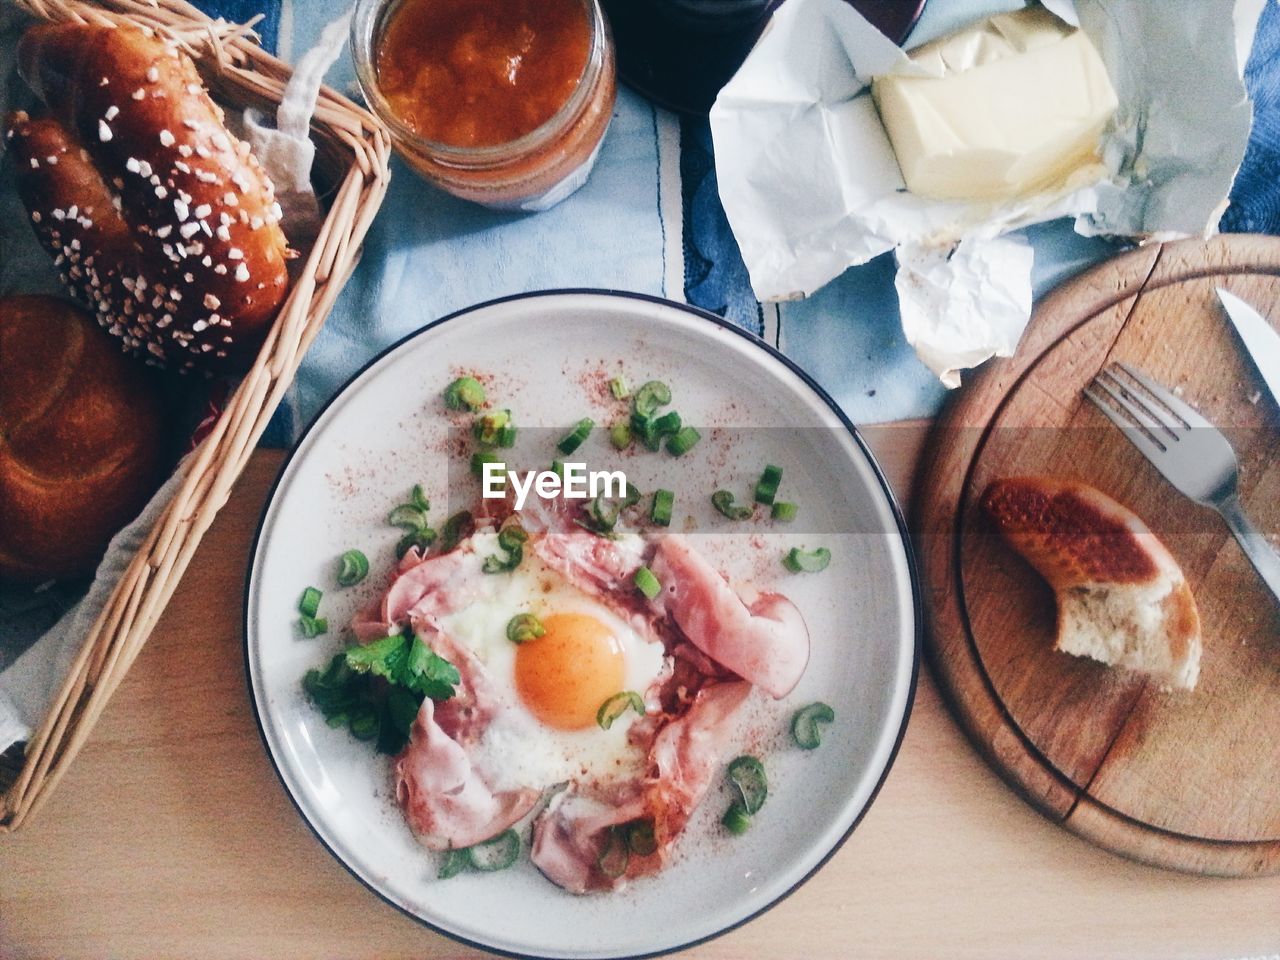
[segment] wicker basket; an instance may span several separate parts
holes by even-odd
[[[327,188],[328,215],[254,363],[233,394],[213,429],[180,467],[186,474],[86,637],[66,680],[21,756],[8,758],[16,768],[16,778],[0,800],[0,832],[15,830],[35,814],[65,773],[152,630],[201,540],[229,493],[358,259],[360,245],[388,186],[390,142],[384,127],[372,115],[331,90],[322,89],[311,127],[317,146],[316,179]],[[215,100],[234,106],[268,108],[279,103],[292,70],[257,47],[248,28],[213,20],[183,0],[105,0],[97,4],[63,0],[14,0],[23,9],[46,20],[148,25],[180,42],[196,62]]]

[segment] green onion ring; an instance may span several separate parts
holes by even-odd
[[[744,755],[738,757],[730,763],[727,769],[727,777],[730,782],[739,792],[743,809],[748,815],[753,815],[761,809],[767,796],[767,779],[763,765],[755,756]]]
[[[468,376],[463,376],[454,381],[445,389],[444,396],[446,407],[451,410],[478,410],[485,402],[485,392],[483,386],[475,378]]]
[[[594,426],[594,421],[589,418],[583,418],[576,423],[571,431],[563,437],[556,445],[560,453],[567,456],[576,451],[587,438]]]
[[[717,490],[711,496],[711,501],[716,510],[730,520],[741,520],[746,519],[752,515],[752,509],[747,506],[737,504],[733,493],[726,490]]]
[[[734,803],[727,810],[721,821],[722,825],[733,835],[740,835],[746,832],[751,825],[751,817],[739,803]]]
[[[316,588],[309,586],[304,589],[299,601],[298,608],[299,613],[306,617],[313,618],[318,614],[319,605],[323,595],[321,591]]]
[[[810,750],[817,748],[821,743],[821,732],[819,724],[829,724],[835,720],[834,710],[825,703],[818,701],[803,707],[794,714],[791,725],[791,733],[794,741],[801,749]]]
[[[466,849],[471,866],[475,869],[484,872],[493,872],[506,869],[513,865],[518,857],[521,847],[521,843],[518,833],[513,829],[508,829],[494,837]]]
[[[513,616],[507,624],[506,633],[508,640],[516,644],[520,644],[545,636],[546,628],[536,615],[525,612]]]
[[[653,820],[637,820],[627,825],[627,844],[630,851],[637,856],[651,856],[657,851],[657,844]]]
[[[466,848],[451,848],[445,852],[437,875],[438,879],[448,879],[466,870],[470,865],[470,859]]]
[[[642,566],[635,571],[633,581],[638,590],[648,599],[655,599],[661,591],[661,583],[653,572],[647,566]]]
[[[629,861],[629,851],[627,842],[621,829],[616,826],[609,828],[604,846],[597,859],[597,866],[602,874],[611,879],[616,879],[625,874]]]
[[[671,402],[672,395],[669,387],[663,382],[654,380],[646,382],[636,392],[633,399],[633,409],[639,415],[646,418],[651,417],[659,407],[665,406]]]
[[[369,574],[369,563],[365,554],[357,549],[351,549],[344,552],[340,558],[340,567],[336,579],[340,586],[347,587],[353,586],[361,582]]]
[[[641,696],[633,691],[622,691],[610,697],[601,704],[596,717],[598,725],[605,730],[610,729],[614,722],[630,708],[643,717],[646,711],[644,702]]]
[[[805,551],[799,548],[792,548],[783,558],[783,564],[786,569],[794,573],[807,572],[811,573],[825,570],[831,561],[831,551],[823,546],[811,551]]]

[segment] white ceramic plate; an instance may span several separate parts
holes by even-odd
[[[916,672],[918,610],[910,548],[892,496],[866,448],[829,398],[780,354],[711,315],[662,300],[604,292],[574,291],[531,295],[488,303],[438,321],[387,351],[354,377],[319,416],[290,457],[266,508],[253,553],[246,603],[246,656],[251,692],[264,740],[287,791],[320,840],[355,876],[396,907],[457,939],[514,955],[571,958],[627,957],[666,952],[717,935],[763,911],[795,889],[837,849],[866,810],[889,769],[906,724]],[[678,492],[674,528],[696,525],[699,545],[729,574],[775,584],[801,607],[812,636],[812,658],[799,688],[779,704],[759,699],[743,733],[765,761],[772,786],[768,802],[747,834],[733,839],[717,826],[730,795],[717,783],[683,835],[671,868],[615,894],[575,898],[546,881],[524,857],[510,871],[435,879],[436,857],[416,844],[393,801],[388,759],[326,723],[301,692],[300,677],[336,652],[351,614],[376,594],[392,564],[397,533],[384,518],[417,481],[425,486],[436,522],[465,505],[466,461],[445,454],[452,444],[440,392],[462,370],[488,373],[490,399],[512,409],[524,443],[544,446],[542,467],[553,457],[554,437],[584,415],[606,425],[616,414],[603,383],[621,368],[633,386],[651,378],[665,379],[686,422],[701,425],[705,439],[683,458],[647,453],[624,462],[641,491],[666,486]],[[765,462],[785,467],[780,498],[798,502],[801,513],[794,524],[731,524],[709,510],[708,494],[723,486],[747,499]],[[796,707],[820,698],[838,715],[819,749],[807,753],[789,745],[786,720]],[[296,632],[296,602],[307,584],[322,587],[330,635],[307,641]],[[820,574],[788,575],[776,560],[792,545],[829,546],[834,561]],[[333,581],[336,557],[352,546],[367,552],[373,572],[361,586],[340,591]],[[599,428],[580,452],[594,462],[612,454]]]

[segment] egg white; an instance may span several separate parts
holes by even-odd
[[[541,788],[567,781],[603,783],[643,775],[647,755],[628,743],[627,732],[639,716],[628,710],[607,731],[595,726],[568,732],[546,726],[525,707],[515,686],[516,645],[506,638],[506,627],[511,618],[526,611],[544,619],[554,613],[577,613],[592,616],[612,631],[624,653],[624,688],[643,694],[662,669],[665,654],[661,643],[647,640],[599,600],[574,587],[526,547],[522,563],[511,573],[479,574],[480,580],[471,587],[475,599],[463,609],[441,619],[441,629],[475,654],[497,692],[494,717],[477,743],[468,750],[469,760],[495,790]],[[495,533],[476,533],[463,549],[472,549],[477,557],[501,553]]]

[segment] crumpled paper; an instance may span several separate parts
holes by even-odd
[[[181,464],[133,522],[113,538],[85,596],[33,642],[31,636],[50,620],[50,611],[67,601],[65,585],[56,585],[54,603],[39,602],[50,586],[35,587],[7,584],[0,586],[0,752],[30,737],[62,684],[87,634],[150,529],[177,490],[184,471]],[[310,249],[324,218],[309,178],[316,150],[309,133],[323,76],[342,50],[349,30],[350,13],[326,27],[317,46],[301,57],[276,112],[274,129],[256,110],[226,113],[230,129],[247,139],[275,185],[290,246],[301,253]],[[13,186],[12,170],[0,166],[0,233],[0,294],[41,292],[65,296],[48,255],[37,242]],[[29,18],[0,3],[0,118],[8,108],[29,105],[34,101],[15,71],[14,47]]]
[[[893,249],[898,262],[897,288],[906,338],[947,387],[959,386],[960,372],[994,356],[1011,356],[1030,315],[1032,254],[1028,244],[1010,233],[1036,223],[1071,215],[1079,232],[1139,238],[1196,235],[1213,231],[1246,148],[1252,113],[1241,75],[1264,0],[1185,0],[1156,4],[1109,0],[1047,0],[1046,7],[1086,32],[1101,54],[1121,104],[1103,143],[1104,182],[1068,186],[1057,194],[994,204],[927,200],[908,192],[868,89],[872,76],[925,72],[843,0],[790,0],[782,5],[741,69],[721,92],[710,114],[720,196],[760,300],[789,300],[808,295],[849,268]]]

